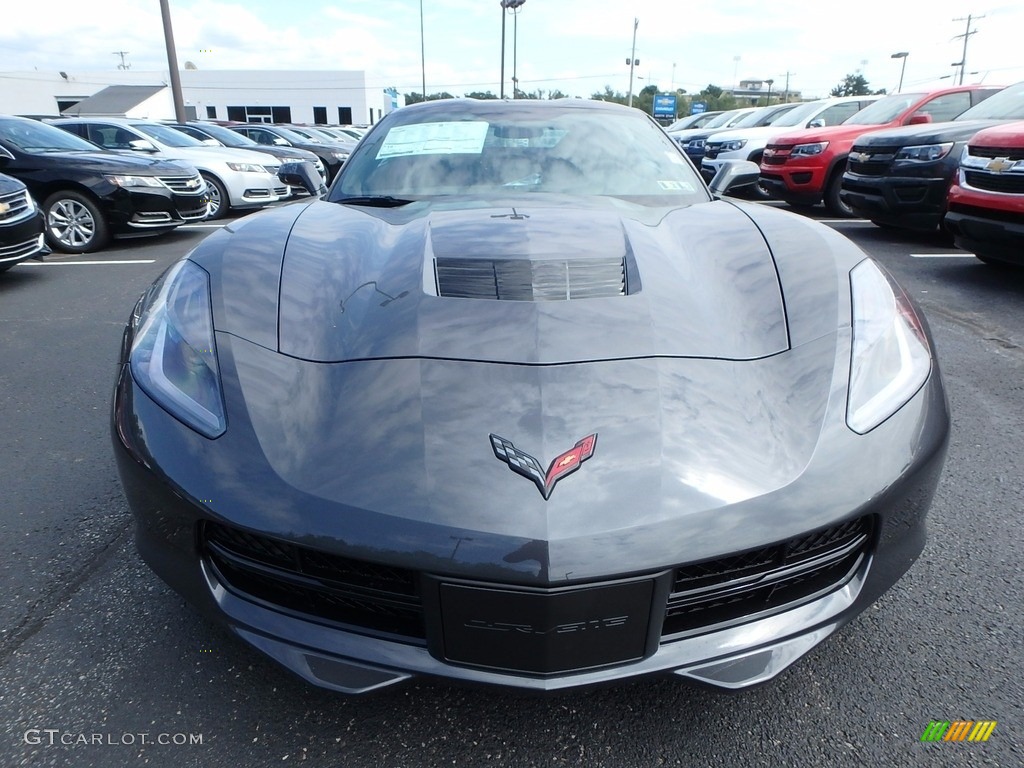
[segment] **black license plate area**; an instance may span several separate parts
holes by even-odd
[[[505,671],[543,675],[582,670],[643,659],[647,647],[654,582],[648,579],[629,582],[553,591],[520,591],[447,583],[440,584],[440,594],[445,656],[447,661]]]

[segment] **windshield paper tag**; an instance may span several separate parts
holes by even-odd
[[[489,125],[486,121],[459,121],[457,122],[442,122],[400,126],[391,129],[386,137],[377,154],[377,159],[400,156],[435,154],[478,154],[482,152]]]

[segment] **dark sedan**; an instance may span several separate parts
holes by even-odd
[[[727,165],[709,188],[656,121],[641,112],[608,102],[569,100],[434,100],[389,113],[359,145],[324,199],[263,211],[211,236],[168,270],[138,301],[126,328],[112,414],[113,445],[143,559],[170,585],[245,641],[314,684],[353,694],[421,675],[547,691],[656,674],[734,689],[770,680],[868,607],[910,567],[924,547],[926,514],[944,463],[949,426],[946,398],[926,323],[899,285],[853,243],[823,225],[788,212],[718,197],[733,184],[756,182],[758,166],[742,160]],[[318,182],[306,166],[288,164],[279,173]]]
[[[0,173],[0,271],[4,271],[27,259],[41,256],[50,251],[44,241],[43,215],[24,184],[16,179]],[[0,149],[0,157],[4,150]]]
[[[878,225],[929,232],[938,229],[946,212],[947,193],[954,179],[965,145],[980,130],[1002,123],[1024,119],[1024,83],[1019,83],[994,94],[950,121],[892,129],[868,134],[858,139],[851,150],[841,184],[840,198],[857,215],[869,219]]]
[[[47,244],[53,249],[70,253],[90,252],[103,248],[112,237],[152,235],[167,232],[184,223],[204,219],[209,211],[205,185],[195,169],[171,162],[117,154],[53,126],[25,118],[0,116],[0,170],[21,180],[41,207],[45,220]]]

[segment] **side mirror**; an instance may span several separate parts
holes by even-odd
[[[821,128],[826,127],[826,122],[824,118],[818,117],[808,122],[806,128]]]
[[[756,183],[760,176],[760,169],[758,165],[748,160],[725,160],[710,182],[709,187],[713,195],[719,197],[736,188]]]
[[[932,123],[933,121],[930,114],[922,113],[916,113],[911,115],[909,119],[908,125],[916,125]]]
[[[314,197],[321,197],[327,192],[327,188],[324,184],[314,164],[309,161],[283,163],[278,170],[278,178],[287,185],[305,190],[308,194]]]
[[[291,146],[287,140],[282,137],[275,136],[272,141],[273,145],[278,146]]]
[[[216,139],[212,138],[208,138],[206,139],[202,139],[201,142],[203,145],[208,146],[219,147],[224,146],[221,142]]]
[[[141,139],[137,139],[129,141],[129,146],[133,151],[150,152],[157,152],[158,150],[156,146],[147,140]]]

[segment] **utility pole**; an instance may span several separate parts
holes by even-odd
[[[636,38],[638,23],[638,18],[634,18],[634,22],[633,39],[631,56],[629,60],[630,68],[630,78],[628,96],[628,106],[632,107],[633,95],[633,90],[634,68],[638,62],[635,56],[636,46]]]
[[[789,89],[790,77],[796,74],[788,71],[784,74],[785,78],[785,87],[783,103],[788,103],[789,93]]]
[[[179,74],[177,64],[176,54],[168,0],[160,0],[163,25],[169,69],[169,74],[175,113],[175,120],[179,123],[186,123],[186,117]]]
[[[976,34],[977,30],[971,30],[971,24],[973,20],[985,18],[985,16],[974,17],[970,14],[965,18],[961,17],[953,19],[953,21],[966,21],[965,33],[954,37],[953,39],[963,38],[963,48],[961,60],[959,63],[960,69],[959,81],[958,84],[962,86],[966,67],[966,57],[968,41],[971,35]]]
[[[119,51],[115,52],[112,52],[112,55],[116,55],[120,56],[121,60],[120,66],[116,67],[120,70],[126,70],[130,69],[130,64],[125,64],[125,56],[131,52],[125,51]]]

